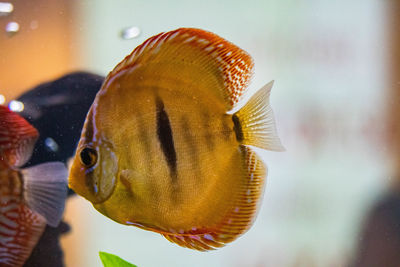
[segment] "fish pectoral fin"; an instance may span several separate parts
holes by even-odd
[[[252,145],[263,149],[277,151],[283,151],[285,150],[281,143],[277,133],[275,121],[272,109],[269,102],[271,89],[273,85],[273,80],[271,82],[262,87],[257,93],[255,93],[243,107],[233,115],[236,136],[239,142],[245,145]]]
[[[181,234],[163,233],[164,237],[170,241],[181,246],[202,251],[212,250],[223,246],[233,241],[246,232],[251,226],[256,217],[263,193],[267,168],[259,156],[254,152],[252,148],[242,145],[239,147],[245,169],[242,186],[236,195],[232,196],[233,200],[232,205],[226,212],[221,221],[216,225],[211,228],[197,230]]]
[[[46,223],[45,218],[30,209],[23,204],[21,204],[14,210],[10,210],[4,214],[0,220],[1,224],[8,227],[0,227],[0,234],[2,237],[0,240],[1,253],[0,262],[0,266],[22,266],[30,255],[33,249],[37,243],[44,230]],[[16,218],[10,214],[16,213],[20,216]]]
[[[64,164],[60,162],[50,162],[23,169],[22,173],[24,181],[24,198],[27,204],[30,208],[43,216],[46,220],[48,225],[55,227],[59,224],[63,214],[68,187],[67,178],[68,172]]]

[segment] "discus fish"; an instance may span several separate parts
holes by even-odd
[[[38,131],[24,119],[4,106],[0,106],[0,266],[22,266],[27,259],[43,232],[46,224],[55,227],[59,224],[64,208],[65,199],[67,194],[67,170],[64,164],[60,162],[50,162],[23,169],[16,168],[25,164],[30,157],[35,143],[38,137]]]
[[[249,229],[255,217],[263,191],[267,168],[251,146],[278,151],[283,149],[277,133],[269,98],[272,82],[268,83],[252,96],[246,104],[236,112],[231,111],[243,97],[252,74],[253,62],[251,56],[233,44],[212,33],[200,29],[183,28],[153,36],[139,46],[110,72],[97,95],[87,115],[69,177],[69,186],[77,193],[89,200],[99,212],[121,224],[132,225],[162,234],[169,240],[181,246],[203,251],[218,248],[234,240]]]

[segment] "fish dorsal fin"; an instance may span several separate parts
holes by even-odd
[[[31,156],[34,145],[39,135],[37,130],[23,118],[19,115],[8,108],[0,105],[0,156],[4,157],[10,166],[21,166],[27,162]]]
[[[226,214],[221,222],[214,229],[196,229],[180,234],[163,234],[168,240],[181,246],[202,251],[212,250],[223,246],[228,243],[233,241],[248,230],[252,224],[257,214],[258,208],[264,191],[264,187],[267,168],[261,159],[251,148],[241,144],[239,148],[247,171],[244,178],[245,182],[238,195],[234,200],[231,209]]]
[[[230,109],[241,99],[251,79],[253,68],[253,60],[249,54],[235,45],[224,39],[210,32],[198,29],[190,28],[181,28],[176,30],[159,34],[148,39],[117,65],[107,78],[104,84],[106,85],[115,75],[124,70],[133,69],[153,63],[168,62],[167,67],[161,71],[167,72],[172,70],[182,74],[182,68],[191,68],[191,74],[204,70],[203,75],[194,75],[190,78],[197,79],[193,83],[208,82],[215,82],[210,86],[203,86],[209,90],[213,90],[212,94],[219,94],[222,98],[227,108]]]
[[[67,179],[68,171],[64,164],[60,162],[50,162],[23,169],[22,171],[24,182],[24,197],[27,204],[31,209],[42,215],[50,226],[57,227],[61,219],[64,210],[68,187],[67,186]]]
[[[0,266],[22,266],[30,255],[33,248],[34,248],[43,232],[46,225],[46,220],[40,215],[30,209],[23,204],[15,205],[15,203],[6,203],[4,207],[0,204],[0,209],[4,208],[5,212],[4,211],[0,217],[0,240]]]

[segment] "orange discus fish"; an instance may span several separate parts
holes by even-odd
[[[56,227],[61,219],[64,208],[65,199],[67,194],[67,170],[64,164],[60,162],[51,162],[24,169],[17,169],[29,159],[38,136],[37,130],[24,119],[6,107],[0,105],[0,266],[22,266],[27,259],[43,232],[46,224]]]
[[[108,75],[87,116],[70,173],[69,186],[77,193],[89,200],[99,212],[119,223],[157,232],[181,246],[203,251],[218,248],[234,240],[249,229],[255,217],[263,191],[267,168],[251,146],[278,151],[283,149],[277,134],[269,99],[272,82],[261,88],[237,113],[229,113],[243,97],[252,74],[253,62],[247,53],[231,43],[212,33],[198,29],[182,28],[170,32],[162,33],[152,37],[139,46]]]

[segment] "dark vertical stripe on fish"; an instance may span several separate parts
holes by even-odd
[[[210,119],[211,119],[209,114],[205,112],[203,112],[202,115],[204,131],[204,133],[206,144],[209,150],[212,151],[213,151],[215,147],[214,136],[211,131]]]
[[[94,133],[93,132],[93,127],[94,113],[91,109],[90,111],[90,115],[89,113],[88,118],[86,126],[84,129],[84,137],[86,141],[88,143],[93,141],[93,137]]]
[[[243,133],[241,125],[238,117],[234,114],[232,117],[232,120],[234,124],[234,129],[238,143],[239,142],[243,141]]]
[[[147,174],[149,178],[153,176],[153,166],[155,161],[152,153],[150,137],[149,132],[145,128],[146,123],[143,117],[135,113],[134,117],[137,123],[138,134],[137,137],[140,142],[142,149],[143,153],[139,154],[139,159],[136,155],[135,160],[139,162],[143,161],[144,157],[144,167],[145,169],[143,173]],[[157,186],[152,179],[149,179],[149,184],[148,188],[150,193],[156,202],[158,201],[160,195],[157,190]]]
[[[225,113],[224,115],[221,119],[221,132],[224,139],[225,140],[229,140],[230,136],[232,132],[232,127],[231,129],[228,125],[228,121],[226,117],[227,116]]]
[[[94,178],[93,172],[93,168],[90,168],[85,171],[85,184],[87,188],[90,192],[91,193],[97,195],[98,191],[97,183],[95,179]]]
[[[135,160],[140,161],[141,161],[143,157],[146,157],[145,163],[145,168],[147,169],[144,171],[150,175],[152,174],[152,169],[151,164],[152,166],[153,162],[151,155],[151,150],[150,137],[148,131],[146,131],[145,126],[146,125],[144,120],[143,117],[137,114],[134,114],[134,118],[136,123],[137,131],[138,136],[137,137],[142,147],[143,154],[139,155],[140,158],[135,158]]]
[[[171,176],[174,182],[176,182],[177,174],[177,159],[176,154],[170,122],[168,115],[165,110],[163,101],[158,97],[156,99],[157,133],[158,138],[160,142],[163,153],[165,156],[170,170]]]

